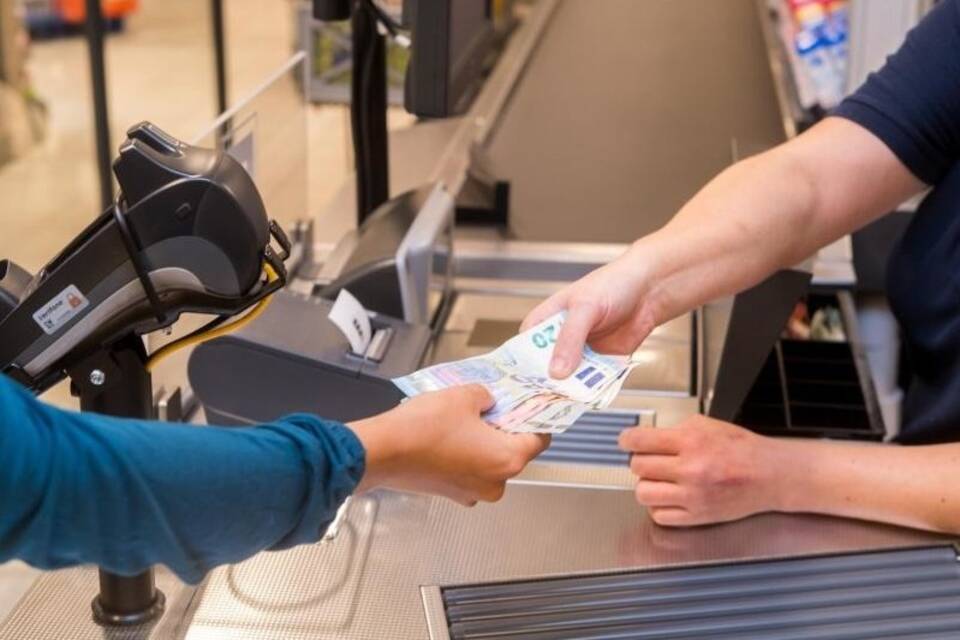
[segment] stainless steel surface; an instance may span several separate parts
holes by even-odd
[[[462,231],[456,238],[455,271],[459,278],[468,278],[543,281],[572,281],[616,259],[629,248],[628,244],[614,243],[558,242],[532,242],[494,238],[461,237],[466,233]]]
[[[396,251],[396,264],[405,320],[410,323],[429,324],[429,299],[432,281],[438,276],[435,272],[435,255],[439,249],[452,250],[452,237],[455,213],[454,199],[443,184],[439,183],[433,188]],[[452,264],[447,260],[446,274],[442,276],[443,288],[449,287]]]
[[[765,515],[730,524],[688,529],[664,529],[653,524],[626,489],[577,488],[511,483],[502,502],[468,509],[440,499],[381,491],[351,504],[343,530],[333,542],[260,555],[238,566],[216,569],[196,595],[162,572],[158,583],[167,594],[170,609],[156,628],[145,632],[104,632],[89,621],[89,602],[96,590],[96,572],[84,568],[45,575],[0,630],[0,638],[14,640],[139,640],[169,638],[193,640],[420,639],[429,637],[420,587],[518,579],[593,572],[924,545],[949,540],[944,536],[824,517]]]
[[[181,583],[173,574],[161,568],[156,571],[157,586],[166,596],[166,612],[156,624],[139,627],[105,629],[92,621],[91,601],[98,592],[98,571],[94,568],[83,567],[42,574],[10,615],[0,626],[0,640],[162,640],[183,638],[191,609],[195,606],[198,589]]]

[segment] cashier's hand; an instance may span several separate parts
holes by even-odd
[[[601,353],[626,354],[634,352],[661,320],[658,316],[655,297],[647,285],[645,265],[633,248],[618,259],[596,270],[558,292],[539,305],[527,316],[522,325],[524,331],[561,311],[568,313],[557,340],[549,373],[556,378],[565,378],[573,373],[580,361],[584,345],[589,342],[592,347]]]
[[[465,505],[472,505],[479,501],[497,501],[503,496],[506,480],[519,474],[527,464],[548,446],[550,437],[533,434],[511,434],[496,429],[481,418],[481,414],[492,406],[493,400],[485,388],[479,385],[469,385],[416,396],[389,412],[350,425],[366,449],[366,472],[358,491],[381,487],[444,496]]]
[[[777,462],[769,453],[773,441],[737,426],[702,416],[696,416],[675,427],[669,428],[640,427],[624,430],[619,439],[620,447],[631,453],[630,469],[638,478],[635,493],[638,502],[647,507],[651,517],[656,523],[666,526],[691,526],[736,520],[761,512],[777,510],[775,485]]]

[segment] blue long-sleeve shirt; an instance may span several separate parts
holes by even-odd
[[[306,415],[293,415],[273,423],[251,428],[197,427],[113,418],[65,411],[45,405],[0,374],[0,561],[15,558],[46,570],[91,562],[117,574],[133,575],[156,563],[166,565],[185,581],[197,582],[216,565],[237,562],[263,549],[280,549],[318,540],[347,496],[352,493],[364,472],[365,455],[361,443],[347,427]]]

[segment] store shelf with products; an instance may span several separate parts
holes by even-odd
[[[849,0],[759,0],[770,63],[784,115],[790,122],[785,124],[789,136],[804,130],[822,118],[827,111],[836,106],[845,95],[849,60]]]
[[[48,38],[79,33],[83,26],[86,14],[86,5],[84,0],[18,0],[26,22],[32,36],[36,38]],[[138,9],[138,0],[102,0],[101,5],[107,28],[113,31],[123,31],[126,19]]]

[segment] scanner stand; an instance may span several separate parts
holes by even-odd
[[[97,352],[68,371],[72,394],[80,399],[81,411],[125,418],[153,419],[151,374],[146,370],[146,352],[141,338],[132,334],[104,350]],[[131,626],[152,622],[164,612],[165,595],[156,588],[153,568],[131,577],[112,574],[101,569],[99,573],[100,592],[91,603],[94,620],[103,626]]]

